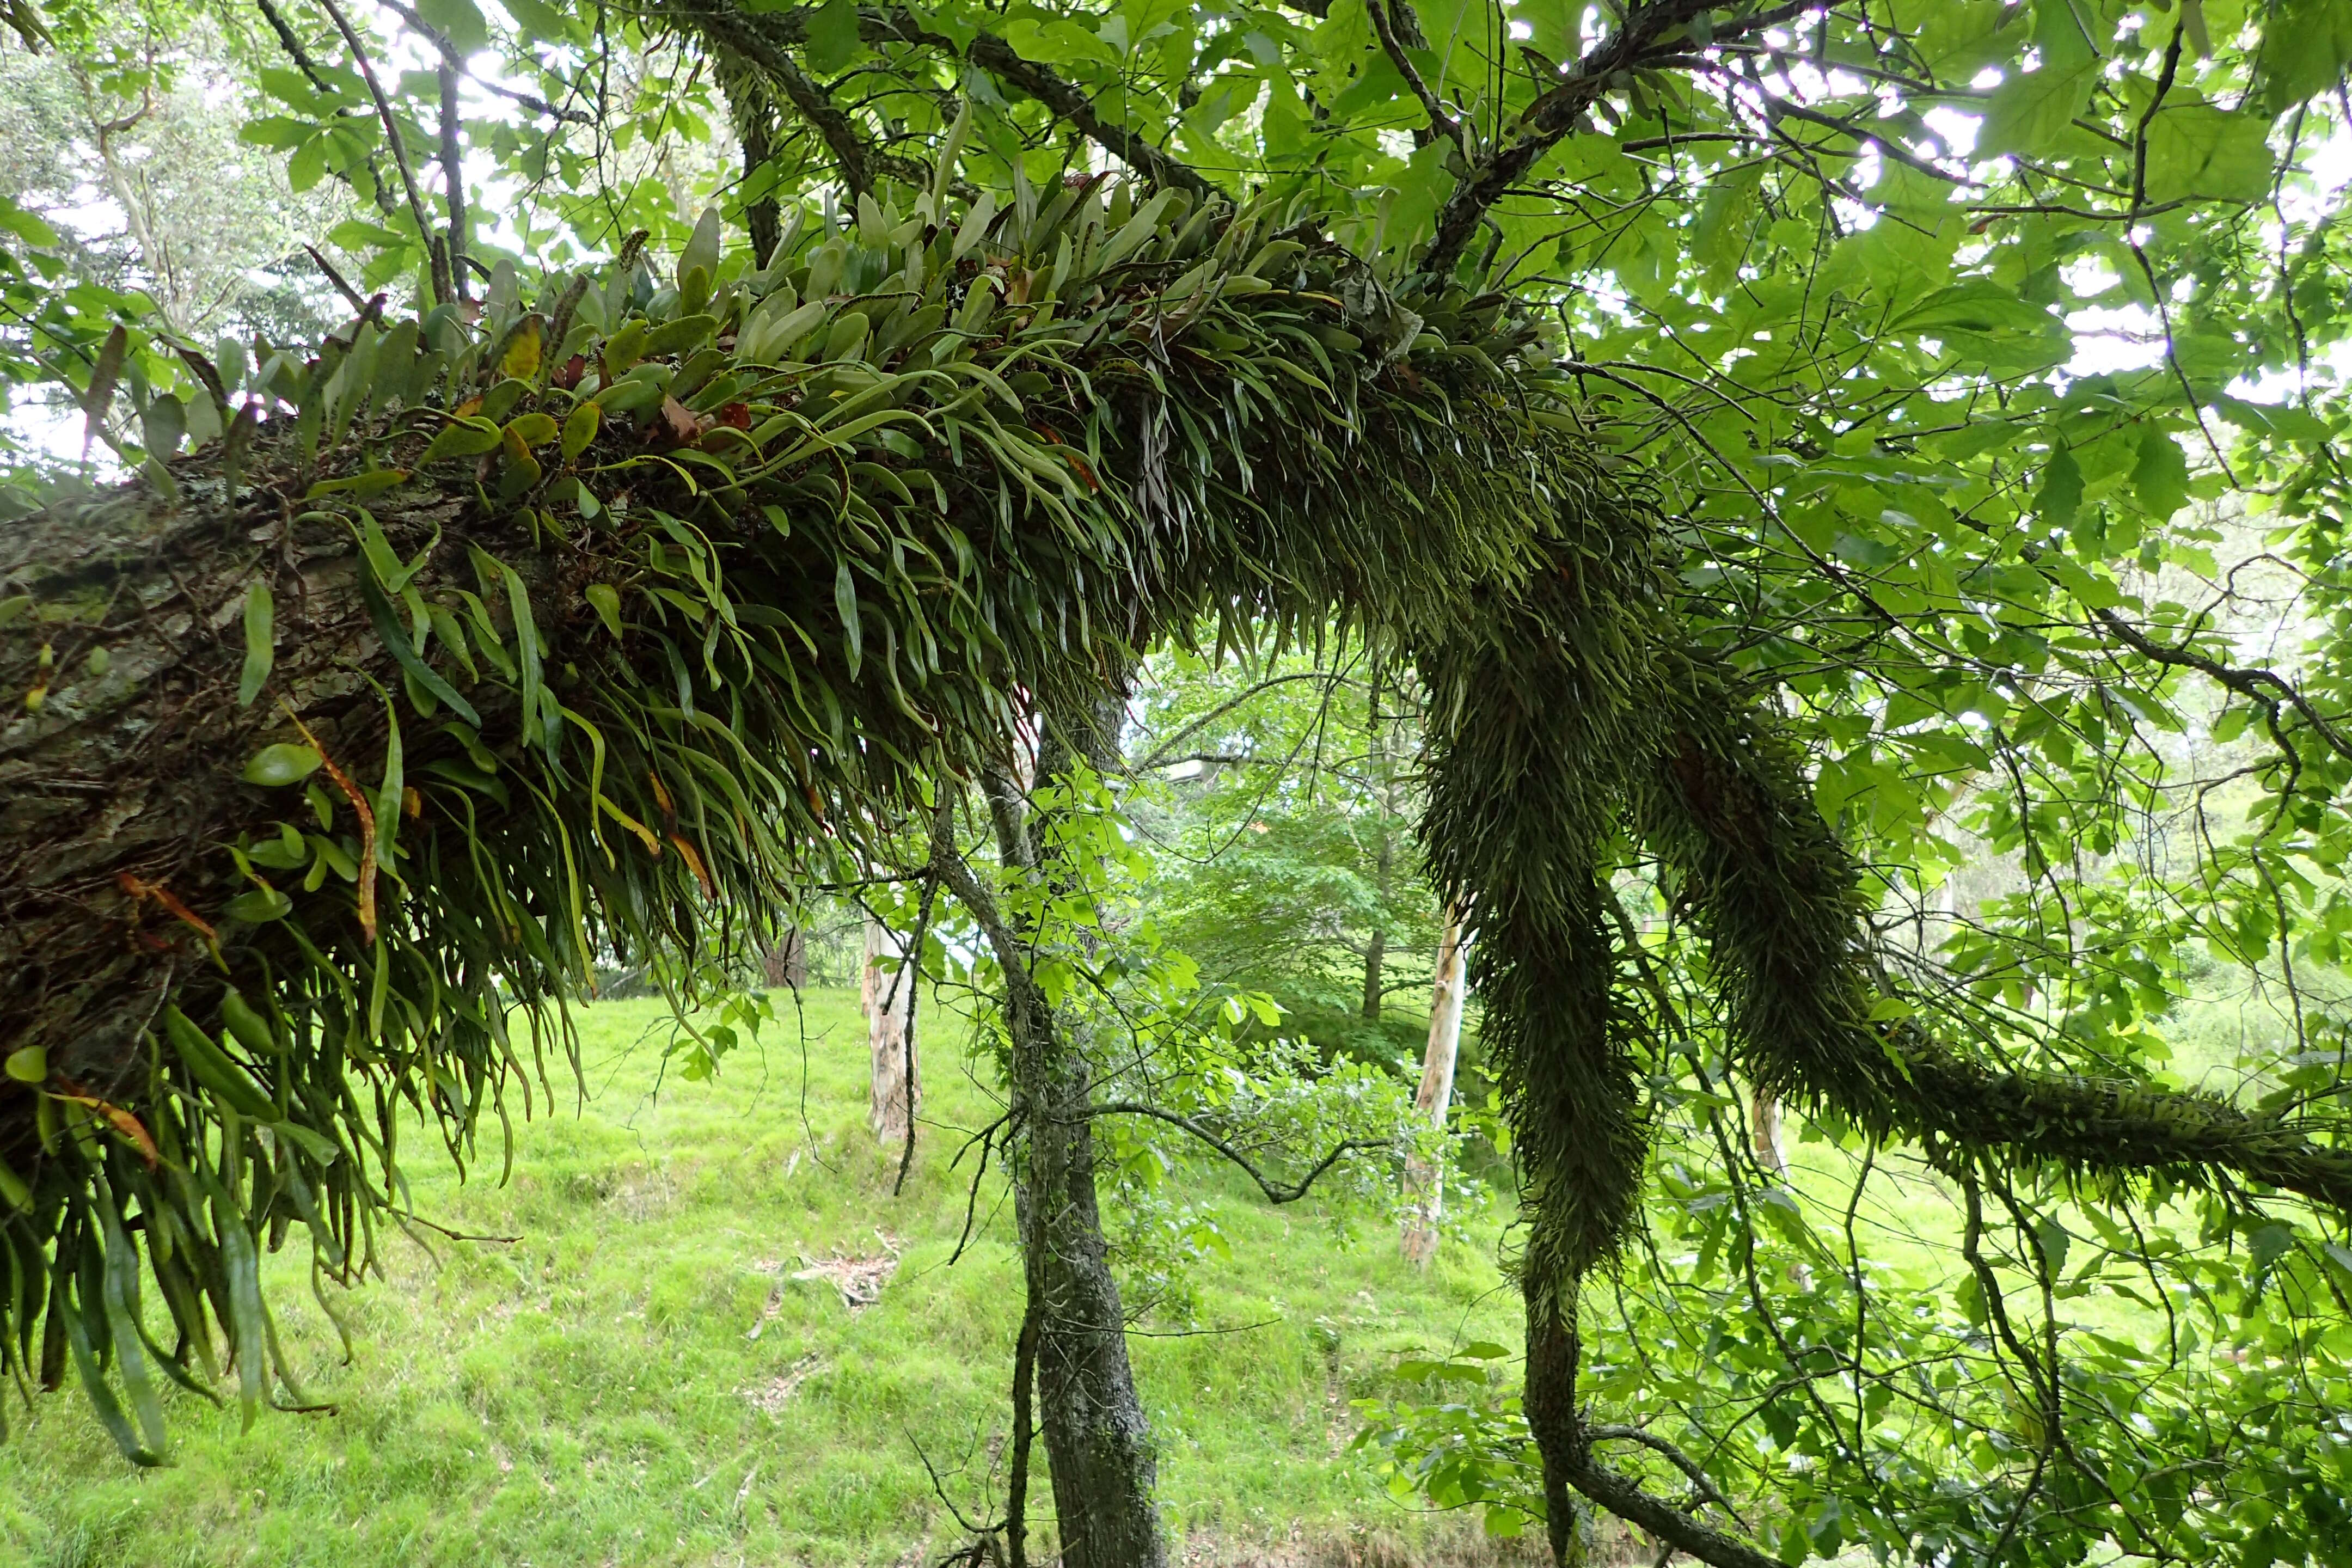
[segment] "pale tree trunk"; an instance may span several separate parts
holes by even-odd
[[[1416,1099],[1416,1112],[1439,1131],[1444,1128],[1453,1088],[1465,996],[1465,978],[1459,917],[1450,910],[1438,955],[1423,1069]],[[1435,1256],[1442,1207],[1443,1166],[1413,1153],[1406,1160],[1403,1188],[1408,1209],[1402,1239],[1402,1252],[1408,1261],[1424,1268]]]
[[[871,915],[866,921],[860,1005],[867,1021],[871,1061],[870,1124],[878,1140],[894,1148],[904,1144],[920,1100],[919,1071],[914,1054],[912,1026],[917,974],[912,963],[897,963],[906,952],[903,939]]]
[[[1751,1098],[1751,1131],[1753,1150],[1759,1164],[1784,1184],[1789,1175],[1789,1163],[1783,1140],[1781,1106],[1776,1096],[1767,1089],[1757,1089]]]

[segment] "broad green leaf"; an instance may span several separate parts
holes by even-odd
[[[818,73],[828,76],[845,69],[859,53],[858,8],[856,0],[822,0],[810,14],[807,28],[808,65]]]
[[[446,36],[461,54],[471,55],[488,49],[491,41],[487,21],[474,0],[416,0],[415,9],[428,26]]]
[[[2044,65],[2031,72],[2016,70],[1994,90],[1987,104],[1976,147],[1979,155],[2014,153],[2035,158],[2052,152],[2071,129],[2073,121],[2084,111],[2099,74],[2096,60],[2089,58],[2073,66]]]
[[[246,782],[270,787],[279,787],[299,782],[321,765],[320,754],[307,745],[281,742],[265,747],[248,761],[242,775]]]
[[[2158,113],[2147,131],[2147,189],[2149,201],[2163,202],[2193,197],[2243,202],[2263,201],[2269,194],[2274,161],[2266,140],[2267,121],[2245,111],[2230,111],[2206,105],[2169,106]]]
[[[2185,454],[2173,436],[2158,424],[2150,423],[2142,428],[2131,479],[2137,500],[2152,521],[2167,521],[2186,504],[2189,498],[2189,471]]]

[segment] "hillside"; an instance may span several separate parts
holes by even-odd
[[[502,1184],[494,1140],[461,1184],[428,1131],[403,1144],[418,1213],[452,1230],[512,1241],[384,1238],[386,1279],[326,1296],[352,1330],[352,1362],[306,1288],[308,1253],[298,1240],[272,1260],[280,1331],[325,1413],[267,1415],[249,1434],[185,1394],[173,1398],[173,1465],[144,1473],[124,1462],[71,1390],[17,1410],[0,1454],[0,1561],[42,1567],[205,1568],[251,1563],[289,1568],[885,1563],[934,1561],[962,1539],[925,1470],[925,1456],[968,1515],[989,1510],[989,1460],[1003,1435],[1020,1295],[1004,1184],[993,1168],[979,1192],[977,1240],[951,1268],[972,1163],[949,1169],[961,1135],[995,1114],[945,1014],[931,1015],[922,1143],[905,1194],[890,1195],[897,1160],[866,1132],[864,1040],[853,994],[818,991],[757,1049],[738,1053],[717,1083],[658,1082],[667,1016],[656,1002],[605,1003],[583,1014],[585,1104],[558,1078],[559,1105],[517,1125],[512,1175]],[[1469,1521],[1412,1515],[1350,1452],[1350,1398],[1377,1391],[1400,1356],[1517,1335],[1517,1295],[1500,1289],[1491,1226],[1448,1243],[1426,1277],[1402,1265],[1385,1221],[1305,1203],[1281,1211],[1220,1183],[1210,1210],[1231,1251],[1199,1263],[1197,1333],[1147,1321],[1133,1344],[1137,1374],[1162,1449],[1160,1494],[1196,1559],[1395,1560],[1474,1547]]]

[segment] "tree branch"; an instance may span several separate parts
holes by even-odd
[[[1591,1461],[1589,1458],[1570,1468],[1567,1479],[1581,1494],[1618,1517],[1640,1527],[1664,1543],[1717,1568],[1781,1568],[1780,1559],[1764,1553],[1734,1536],[1719,1531],[1643,1491],[1636,1482]]]
[[[883,18],[882,37],[900,41],[922,43],[957,52],[975,65],[1032,96],[1080,133],[1139,173],[1151,184],[1185,190],[1198,197],[1212,194],[1215,188],[1197,172],[1145,140],[1139,132],[1101,118],[1086,90],[1046,67],[1026,60],[1004,38],[986,31],[976,34],[969,47],[959,52],[952,39],[926,30],[915,12],[896,6],[866,15]]]
[[[2080,1170],[2111,1173],[2159,1172],[2193,1181],[2200,1171],[2223,1170],[2249,1181],[2291,1192],[2342,1214],[2352,1215],[2352,1150],[2328,1147],[2274,1117],[2246,1113],[2212,1096],[2061,1074],[1990,1071],[1916,1038],[1896,1044],[1908,1080],[1906,1110],[1916,1129],[1971,1148],[2001,1147]]]
[[[1617,1425],[1593,1425],[1586,1429],[1591,1441],[1622,1440],[1637,1443],[1664,1457],[1691,1481],[1696,1495],[1738,1520],[1739,1516],[1706,1475],[1702,1468],[1675,1443],[1638,1426]]]
[[[2283,700],[2293,708],[2338,756],[2352,762],[2352,742],[2319,714],[2298,687],[2267,668],[2234,667],[2189,649],[2158,643],[2108,608],[2094,609],[2093,617],[2111,634],[2137,652],[2158,664],[2198,670],[2229,689],[2269,708]]]
[[[869,44],[915,45],[938,49],[966,60],[1035,99],[1075,131],[1131,167],[1154,185],[1179,188],[1202,197],[1216,190],[1208,180],[1132,130],[1102,118],[1087,90],[1047,67],[1027,60],[1001,36],[979,32],[967,47],[928,28],[919,14],[899,5],[861,8],[860,35]],[[806,6],[753,16],[730,0],[657,0],[655,8],[743,55],[763,69],[805,41],[811,8]],[[908,183],[928,184],[928,174],[919,174]]]
[[[312,86],[323,93],[331,90],[317,65],[281,12],[268,0],[257,0],[257,5],[277,37],[282,50],[290,58]],[[399,205],[387,189],[371,153],[366,162],[372,177],[371,200],[387,216],[396,214]],[[338,118],[367,118],[360,111],[347,109],[338,110]],[[353,184],[348,172],[337,175],[347,184]]]
[[[1143,759],[1129,765],[1129,771],[1140,773],[1168,763],[1174,749],[1208,726],[1272,688],[1292,682],[1308,680],[1337,684],[1345,678],[1332,671],[1315,670],[1275,676],[1255,683],[1191,722],[1162,742]]]
[[[1433,129],[1453,142],[1465,159],[1471,157],[1471,147],[1463,123],[1449,112],[1425,82],[1407,55],[1393,9],[1400,0],[1366,0],[1366,6],[1378,38],[1388,58],[1424,107]]]
[[[356,66],[376,106],[421,241],[434,251],[434,282],[436,304],[451,302],[456,297],[447,257],[431,245],[433,230],[409,161],[397,120],[374,71],[373,66],[358,33],[334,0],[318,0],[352,53]]]
[[[1161,1121],[1184,1131],[1207,1144],[1250,1176],[1271,1204],[1283,1205],[1303,1197],[1314,1183],[1345,1154],[1352,1151],[1387,1150],[1395,1147],[1391,1141],[1357,1139],[1341,1141],[1295,1185],[1280,1186],[1270,1181],[1246,1155],[1208,1128],[1183,1115],[1141,1102],[1116,1101],[1093,1105],[1084,1113],[1085,1119],[1109,1114],[1133,1114]]]
[[[1655,0],[1629,11],[1617,31],[1585,51],[1561,83],[1538,98],[1520,118],[1520,133],[1482,158],[1444,200],[1421,270],[1440,278],[1451,273],[1488,208],[1504,196],[1555,145],[1569,133],[1589,107],[1609,91],[1622,74],[1659,65],[1656,57],[1681,54],[1680,30],[1697,17],[1727,8],[1720,0]],[[1788,20],[1813,8],[1814,0],[1797,0],[1714,23],[1713,42],[1721,43]]]

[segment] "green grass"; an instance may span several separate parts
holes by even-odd
[[[386,1278],[330,1297],[352,1327],[351,1363],[307,1288],[308,1250],[299,1237],[271,1262],[272,1296],[291,1357],[331,1415],[267,1414],[250,1432],[191,1395],[173,1399],[173,1463],[144,1472],[120,1459],[72,1388],[16,1411],[0,1457],[0,1560],[13,1565],[467,1565],[880,1563],[937,1558],[962,1538],[926,1473],[919,1444],[969,1515],[992,1511],[989,1456],[1003,1436],[1021,1291],[1000,1175],[981,1187],[977,1242],[950,1268],[972,1163],[950,1172],[961,1135],[995,1114],[942,1013],[926,1039],[926,1130],[907,1192],[891,1195],[897,1159],[866,1131],[864,1032],[850,994],[814,993],[806,1008],[806,1058],[790,1005],[761,1052],[739,1052],[718,1084],[656,1083],[667,1020],[656,1003],[607,1003],[583,1014],[586,1108],[570,1099],[518,1130],[512,1179],[499,1184],[495,1130],[472,1181],[460,1184],[423,1130],[404,1147],[418,1211],[454,1229],[515,1242],[386,1240]],[[1381,1537],[1407,1546],[1459,1538],[1462,1521],[1433,1525],[1400,1509],[1349,1451],[1352,1397],[1381,1390],[1399,1356],[1517,1334],[1516,1295],[1499,1289],[1491,1229],[1450,1243],[1426,1276],[1402,1265],[1385,1221],[1300,1205],[1276,1211],[1222,1177],[1204,1178],[1233,1256],[1200,1265],[1200,1321],[1233,1331],[1132,1340],[1137,1376],[1160,1446],[1160,1496],[1172,1528],[1228,1551],[1256,1542]],[[808,1263],[889,1254],[899,1265],[875,1304],[853,1313],[831,1284],[791,1279]]]

